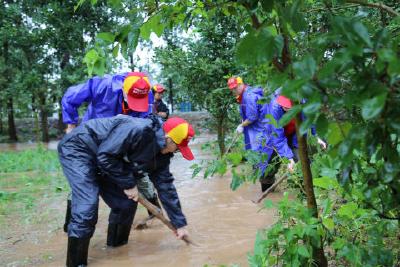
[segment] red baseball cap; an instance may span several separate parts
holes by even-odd
[[[157,84],[153,86],[153,91],[157,93],[163,93],[165,91],[165,87],[164,89],[163,85],[159,84]]]
[[[179,117],[173,117],[164,122],[163,127],[164,132],[176,143],[183,157],[188,160],[193,160],[194,158],[193,154],[191,150],[188,145],[190,140],[195,134],[193,127],[185,120]]]
[[[144,73],[140,72],[130,72],[126,77],[123,84],[123,91],[126,93],[127,97],[128,106],[131,110],[140,112],[144,112],[148,111],[148,95],[150,88],[150,83],[148,77]]]
[[[294,105],[292,105],[292,101],[288,98],[284,96],[280,95],[277,98],[277,103],[281,106],[285,108],[290,108]]]
[[[230,79],[229,77],[227,84],[229,89],[233,90],[235,88],[240,84],[243,84],[243,81],[241,77],[231,77]]]

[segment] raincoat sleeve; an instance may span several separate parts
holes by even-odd
[[[255,94],[248,94],[247,96],[246,103],[245,114],[244,114],[246,119],[252,122],[257,121],[259,117],[260,114],[259,105],[257,102],[259,97]]]
[[[271,137],[272,143],[274,148],[281,157],[285,157],[289,159],[293,159],[293,153],[289,146],[288,147],[287,139],[284,133],[284,129],[282,128],[278,128],[271,125],[272,132]],[[276,122],[280,122],[279,121],[283,115],[283,111],[278,105],[275,101],[273,101],[271,109],[271,114],[273,118],[274,118]]]
[[[68,88],[61,101],[62,107],[63,122],[66,124],[77,124],[79,119],[78,109],[82,103],[87,102],[91,102],[94,97],[95,93],[94,91],[102,81],[102,78],[98,77],[93,77],[84,83],[77,85],[72,86]]]
[[[161,168],[154,173],[150,175],[150,177],[154,184],[157,190],[159,199],[160,199],[163,207],[167,213],[170,220],[172,224],[175,228],[180,228],[187,225],[186,219],[182,211],[178,195],[175,187],[173,183],[174,179],[173,175],[169,172],[169,157],[167,164],[162,164],[164,167]]]
[[[165,103],[161,100],[158,106],[158,108],[157,112],[164,112],[168,115],[167,116],[166,118],[168,118],[169,114],[169,110]]]
[[[126,156],[127,156],[130,150],[134,150],[138,145],[142,137],[141,130],[134,128],[128,123],[124,123],[117,126],[111,131],[106,140],[99,145],[97,153],[97,158],[99,169],[123,189],[129,189],[136,186],[136,177],[133,176],[134,170],[134,166],[129,161]]]

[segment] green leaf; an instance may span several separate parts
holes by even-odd
[[[108,2],[107,0],[108,4],[114,8],[117,8],[122,7],[121,0],[108,0]]]
[[[362,117],[366,120],[372,119],[373,118],[380,114],[383,109],[384,108],[387,95],[387,93],[384,93],[367,100],[366,100],[362,102]]]
[[[194,164],[189,167],[192,169],[193,169],[192,178],[191,176],[192,180],[194,178],[199,174],[202,169],[202,167],[198,164]]]
[[[97,38],[100,39],[104,40],[104,41],[109,43],[113,43],[115,39],[115,35],[109,32],[101,32],[96,35]]]
[[[264,115],[266,116],[264,117],[268,119],[268,124],[272,124],[275,128],[278,128],[278,124],[274,117],[270,114],[266,114],[268,115]]]
[[[236,57],[239,63],[244,64],[251,65],[264,64],[270,61],[277,55],[281,53],[283,46],[283,39],[280,35],[274,36],[267,28],[263,27],[262,29],[258,31],[252,30],[241,40],[237,48]]]
[[[355,34],[359,36],[365,43],[366,44],[370,47],[372,47],[372,43],[367,29],[361,22],[355,22],[354,24],[353,22],[353,27]]]
[[[296,62],[293,64],[293,68],[295,73],[298,78],[309,80],[307,79],[312,79],[316,71],[317,67],[316,61],[314,59],[311,55],[306,55],[302,61]]]
[[[352,202],[350,202],[340,207],[337,213],[341,216],[345,216],[351,219],[355,218],[356,211],[358,208],[357,204]]]
[[[286,5],[285,9],[283,10],[283,14],[280,16],[284,21],[288,23],[295,32],[304,31],[307,27],[307,23],[305,19],[304,14],[301,10],[304,1],[302,0],[294,0],[291,5]]]
[[[96,75],[103,76],[105,73],[105,67],[106,61],[102,58],[98,58],[100,59],[96,61],[93,67],[93,73],[98,74]]]
[[[227,159],[235,166],[241,163],[241,162],[243,158],[243,157],[242,153],[228,153],[227,155]]]
[[[146,40],[148,40],[150,37],[151,32],[154,32],[156,35],[160,37],[164,30],[164,24],[160,22],[161,18],[161,14],[157,14],[151,17],[144,23],[143,24],[140,29],[140,36]]]
[[[261,0],[261,5],[264,11],[269,12],[271,12],[274,6],[274,0],[263,0],[262,2]]]
[[[333,231],[334,229],[334,223],[333,219],[329,218],[323,218],[322,221],[323,224],[328,230]]]
[[[235,191],[244,181],[241,176],[238,175],[234,169],[232,171],[232,180],[230,186],[233,191]]]
[[[339,186],[337,180],[332,178],[326,177],[320,177],[322,178],[317,178],[313,179],[313,183],[315,187],[316,186],[325,189],[333,189],[338,187]]]
[[[303,110],[304,114],[309,115],[307,114],[311,114],[313,115],[318,112],[321,106],[321,103],[316,101],[314,101],[305,104]]]
[[[78,2],[74,7],[74,11],[76,12],[79,7],[88,0],[79,0]]]
[[[96,62],[100,59],[100,57],[98,53],[95,49],[90,49],[86,54],[83,60],[84,63],[86,63],[88,69],[88,73],[90,77],[93,74]]]
[[[317,120],[315,125],[316,127],[316,131],[320,137],[321,135],[323,138],[326,134],[328,130],[329,123],[324,114],[320,114]]]
[[[347,122],[345,123],[340,124],[336,122],[329,124],[328,129],[327,139],[329,144],[333,146],[334,146],[342,141],[348,135],[349,131],[351,128],[352,127],[350,123]]]
[[[308,258],[310,257],[310,254],[307,248],[305,248],[307,247],[303,245],[299,245],[298,248],[297,252],[302,256]]]
[[[218,160],[217,163],[216,172],[221,175],[225,174],[227,170],[227,166],[226,162],[222,160]]]
[[[119,42],[113,49],[112,52],[113,57],[116,58],[118,55],[119,50],[120,46]]]
[[[279,121],[278,123],[279,127],[283,127],[287,125],[301,110],[301,105],[297,105],[293,107],[290,110],[285,113]]]

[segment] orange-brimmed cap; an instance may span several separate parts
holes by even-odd
[[[237,87],[239,84],[243,84],[243,81],[241,77],[234,77],[236,76],[229,78],[227,84],[229,89],[231,89],[231,90]]]
[[[288,98],[284,96],[280,95],[277,98],[277,103],[281,106],[285,108],[290,108],[294,105],[292,105],[292,101]]]
[[[131,110],[140,112],[144,112],[148,111],[148,95],[150,88],[150,83],[148,77],[144,73],[140,72],[130,72],[126,77],[123,84],[123,91],[126,93],[127,97],[128,106]]]
[[[165,87],[164,89],[163,85],[159,84],[157,84],[153,86],[153,91],[156,93],[163,93],[165,91]]]
[[[193,160],[194,158],[193,154],[188,145],[190,140],[195,134],[195,132],[191,125],[185,120],[179,117],[175,117],[167,119],[163,125],[163,129],[167,136],[171,138],[177,145],[183,157],[188,160]]]

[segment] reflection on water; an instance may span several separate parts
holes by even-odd
[[[190,162],[186,161],[177,153],[171,165],[171,170],[176,179],[175,184],[179,194],[184,212],[187,218],[192,239],[201,246],[197,247],[184,245],[185,243],[176,239],[169,229],[156,220],[151,221],[147,230],[132,230],[128,244],[119,248],[107,248],[105,244],[106,240],[108,209],[102,201],[101,203],[97,228],[91,243],[89,253],[89,266],[134,266],[143,267],[150,266],[179,267],[227,264],[227,265],[235,263],[247,267],[247,253],[252,251],[257,230],[267,227],[275,221],[273,209],[260,211],[261,205],[256,205],[251,202],[259,192],[259,185],[246,185],[233,192],[229,188],[230,176],[213,178],[208,180],[190,178],[192,173],[190,166],[198,160],[206,157],[199,149],[199,142],[192,147],[197,160]],[[14,256],[6,255],[9,259],[8,263],[14,260],[28,258],[37,259],[37,265],[44,266],[63,266],[65,261],[66,245],[67,238],[60,228],[54,233],[44,232],[41,240],[34,245],[32,240],[27,239],[12,245],[10,240],[9,246],[14,246],[16,250]],[[139,209],[135,221],[143,220],[148,215],[144,209]],[[269,196],[275,201],[282,196],[278,193],[274,193]],[[43,260],[44,255],[52,255],[47,260]],[[30,266],[35,265],[35,260],[30,260]],[[65,203],[60,203],[60,208],[64,209]]]

